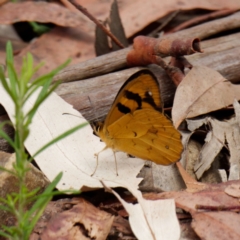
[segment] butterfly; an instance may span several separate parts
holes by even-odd
[[[121,88],[117,95],[111,108],[104,122],[98,124],[97,128],[95,129],[96,133],[106,145],[106,148],[111,148],[115,151],[122,151],[134,156],[145,160],[149,160],[158,164],[164,165],[168,165],[175,162],[180,158],[183,147],[181,141],[181,135],[174,127],[170,119],[163,114],[160,92],[158,81],[151,71],[147,70],[141,70],[130,77]]]

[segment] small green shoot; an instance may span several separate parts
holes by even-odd
[[[4,138],[14,149],[16,157],[16,162],[13,166],[13,170],[8,170],[1,167],[0,170],[7,171],[15,176],[17,180],[19,191],[17,192],[8,194],[5,198],[0,198],[0,209],[9,212],[16,220],[16,226],[1,226],[0,235],[10,239],[19,239],[28,240],[33,229],[51,198],[60,192],[54,190],[62,177],[62,173],[59,173],[49,186],[40,195],[39,189],[29,190],[26,185],[26,174],[29,170],[29,162],[38,154],[51,145],[71,134],[75,131],[85,126],[87,123],[82,124],[67,131],[48,143],[40,149],[31,157],[29,157],[25,150],[24,143],[29,134],[29,127],[39,107],[46,99],[57,87],[59,83],[52,83],[52,77],[69,63],[69,60],[50,73],[33,80],[33,76],[41,66],[33,67],[33,58],[31,54],[27,54],[23,61],[22,69],[20,74],[17,73],[14,67],[14,63],[12,47],[10,42],[8,42],[6,50],[7,54],[6,65],[8,76],[8,80],[5,76],[3,68],[0,68],[0,82],[12,100],[15,106],[15,120],[12,124],[9,120],[0,124],[0,137]],[[23,107],[34,92],[41,89],[35,102],[30,110],[26,113],[23,112]],[[3,131],[3,126],[6,124],[12,125],[15,129],[14,141]]]

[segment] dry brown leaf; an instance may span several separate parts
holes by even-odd
[[[179,85],[177,89],[174,101],[172,112],[172,117],[174,125],[177,128],[183,120],[187,118],[191,118],[214,111],[228,106],[234,103],[234,99],[240,99],[240,85],[234,85],[225,79],[221,74],[214,70],[204,66],[194,66],[189,72]]]
[[[75,199],[69,198],[65,198],[55,201],[50,201],[47,205],[45,209],[34,228],[30,238],[30,240],[35,239],[39,239],[39,235],[43,232],[46,226],[52,217],[53,217],[58,213],[60,213],[70,208],[71,206],[76,204],[77,203]],[[38,238],[34,238],[32,235],[36,235],[37,237]],[[65,207],[68,206],[69,208]]]
[[[84,32],[77,28],[62,28],[58,27],[43,35],[34,41],[29,44],[20,54],[15,57],[15,65],[17,69],[21,69],[22,62],[22,58],[29,52],[33,53],[34,63],[37,64],[44,61],[45,65],[37,72],[36,77],[47,73],[57,67],[69,58],[73,64],[82,61],[95,57],[94,50],[93,41],[94,41],[93,37]]]
[[[41,237],[42,240],[65,239],[65,240],[70,239],[68,240],[81,239],[88,239],[105,240],[111,228],[113,222],[114,216],[110,215],[111,214],[105,212],[98,209],[88,202],[82,199],[78,199],[79,203],[69,210],[62,213],[57,214],[56,216],[51,219]]]
[[[239,239],[239,215],[233,212],[229,212],[221,211],[221,208],[224,207],[228,208],[233,207],[240,206],[239,199],[232,197],[225,193],[225,190],[232,186],[237,185],[239,186],[240,180],[236,181],[230,181],[226,183],[216,184],[205,184],[206,188],[205,190],[199,191],[194,193],[188,192],[188,190],[176,192],[167,192],[156,194],[144,194],[145,199],[167,199],[172,198],[176,201],[176,206],[190,213],[193,218],[192,225],[197,234],[203,239],[207,239],[211,240],[216,239]],[[203,212],[196,209],[196,205],[215,207],[219,208],[217,212]],[[226,238],[219,238],[219,236],[223,236]]]
[[[151,23],[168,14],[173,11],[180,10],[178,9],[185,10],[197,9],[199,8],[211,10],[230,9],[236,9],[236,10],[240,8],[240,2],[237,0],[231,0],[227,2],[223,0],[216,0],[210,1],[204,0],[200,2],[197,0],[187,1],[189,0],[184,0],[180,2],[177,0],[165,0],[160,2],[156,0],[145,1],[141,0],[134,1],[130,2],[126,0],[119,1],[120,14],[124,29],[127,37],[131,37],[138,32]],[[92,14],[98,19],[105,20],[109,14],[110,6],[112,2],[111,0],[101,1],[93,0],[89,1],[83,0],[77,0],[77,2],[87,9]],[[95,26],[90,20],[85,17],[83,17],[87,23],[89,30],[93,33]]]
[[[75,27],[77,26],[83,28],[85,20],[82,18],[81,14],[75,13],[71,11],[66,8],[54,3],[42,2],[26,1],[24,2],[20,2],[14,3],[10,2],[3,5],[0,9],[0,24],[12,24],[18,22],[34,21],[42,23],[53,23],[59,26],[68,27]]]
[[[120,7],[120,14],[127,38],[131,36],[138,32],[151,23],[157,20],[171,12],[181,9],[182,10],[188,10],[200,8],[201,9],[215,10],[226,9],[240,9],[240,1],[236,0],[231,0],[227,1],[221,0],[211,0],[213,1],[204,0],[200,1],[196,0],[180,0],[182,1],[176,0],[164,0],[160,1],[156,0],[150,0],[146,1],[141,0],[137,0],[129,2],[121,9]]]
[[[188,189],[183,191],[173,192],[166,192],[155,194],[144,194],[144,198],[153,200],[160,199],[167,199],[172,198],[176,201],[176,206],[192,214],[197,211],[196,209],[196,205],[217,206],[223,206],[227,207],[234,206],[239,206],[240,204],[238,199],[230,196],[229,195],[225,193],[225,189],[230,186],[234,184],[238,184],[240,183],[239,179],[238,181],[229,181],[225,183],[217,184],[205,184],[205,188],[204,190],[200,190],[197,192],[189,192]]]
[[[232,212],[197,212],[192,215],[194,219],[193,223],[192,221],[192,226],[195,231],[201,239],[210,240],[224,240],[228,239],[235,240],[239,240],[240,238],[240,227],[239,229],[240,216],[238,213]]]

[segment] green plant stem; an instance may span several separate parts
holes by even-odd
[[[49,185],[42,194],[38,194],[40,189],[29,190],[26,181],[26,175],[29,170],[29,161],[33,160],[34,157],[48,147],[86,125],[87,124],[82,124],[71,129],[62,134],[46,144],[36,152],[37,153],[30,158],[25,151],[24,143],[28,136],[30,130],[29,127],[39,107],[43,102],[55,89],[59,85],[56,83],[51,85],[52,78],[55,74],[69,63],[69,61],[67,61],[56,69],[51,72],[32,81],[32,77],[37,70],[39,69],[40,65],[34,68],[33,63],[33,58],[31,54],[27,55],[23,62],[22,70],[20,75],[16,73],[13,62],[13,53],[10,41],[7,45],[7,65],[8,79],[5,77],[3,69],[0,68],[0,82],[2,86],[9,95],[15,107],[15,122],[11,123],[15,130],[15,136],[13,141],[2,129],[4,125],[10,123],[6,122],[0,124],[0,137],[4,138],[14,148],[16,156],[16,161],[13,165],[13,169],[5,169],[4,167],[0,167],[0,169],[12,174],[17,180],[18,191],[10,193],[5,197],[0,197],[0,209],[12,214],[16,220],[16,226],[1,226],[0,232],[0,236],[4,236],[8,239],[14,239],[28,240],[33,229],[48,203],[55,194],[54,189],[62,177],[62,173],[59,173],[53,181]],[[24,108],[28,99],[38,90],[40,90],[38,94],[35,102],[28,112],[24,111]]]

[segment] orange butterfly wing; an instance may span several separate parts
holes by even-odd
[[[150,160],[159,164],[167,165],[178,160],[179,159],[183,148],[181,142],[181,138],[180,134],[173,126],[171,122],[161,111],[161,102],[159,88],[157,80],[151,72],[147,70],[143,70],[133,75],[123,86],[120,90],[108,115],[104,123],[98,132],[98,134],[108,147],[114,148],[114,150],[120,150],[135,156],[146,160]]]

